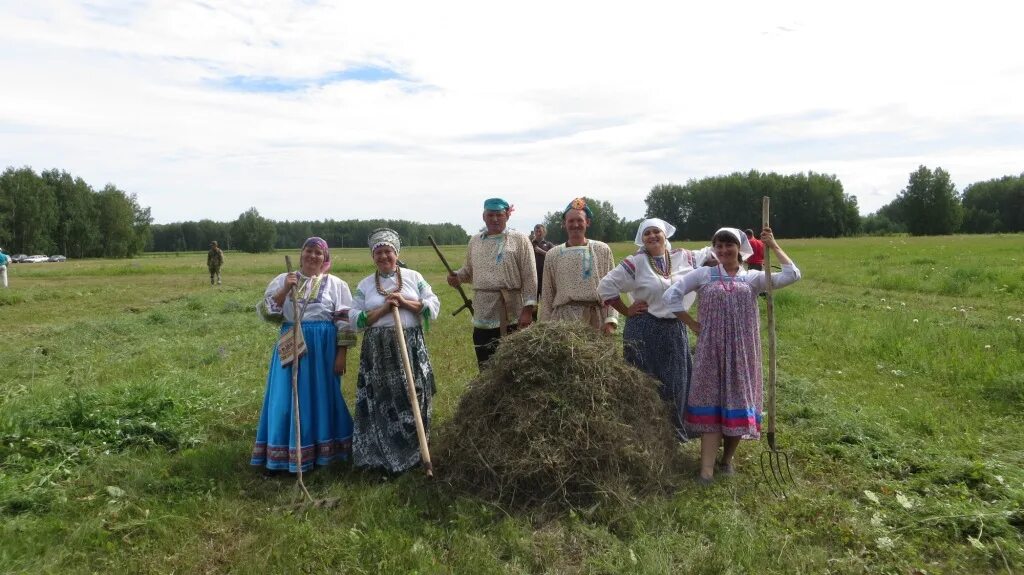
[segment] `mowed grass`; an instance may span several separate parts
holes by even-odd
[[[1007,573],[1024,571],[1024,430],[1024,235],[784,241],[783,245],[803,270],[804,281],[777,293],[780,442],[790,455],[797,483],[789,500],[774,499],[760,482],[757,458],[764,445],[746,441],[739,450],[739,475],[702,490],[683,475],[672,497],[646,499],[635,505],[583,510],[553,519],[506,511],[413,473],[389,480],[339,465],[310,473],[306,482],[315,497],[339,497],[338,507],[287,513],[273,509],[299,500],[292,478],[264,479],[247,465],[276,329],[258,319],[253,309],[269,279],[284,269],[283,254],[227,254],[222,287],[210,288],[203,253],[149,256],[127,261],[91,260],[9,266],[11,289],[0,292],[0,571],[15,573],[169,572],[523,573]],[[401,258],[425,275],[442,298],[443,316],[426,336],[438,378],[435,426],[443,426],[475,371],[467,314],[451,317],[459,297],[443,283],[444,271],[430,248],[406,248]],[[333,250],[334,271],[353,286],[373,269],[366,249]],[[351,407],[358,354],[351,354],[343,392]],[[464,246],[444,247],[450,262],[461,261]],[[695,462],[696,444],[680,448]],[[614,247],[619,257],[633,249],[623,243]]]

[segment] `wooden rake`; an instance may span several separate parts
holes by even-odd
[[[770,250],[765,248],[764,263],[766,286],[766,300],[769,364],[767,410],[768,426],[766,436],[768,448],[760,454],[760,463],[762,478],[774,495],[783,498],[787,497],[787,486],[795,484],[791,473],[789,455],[778,447],[776,440],[776,400],[777,374],[776,335],[771,274]],[[769,197],[764,195],[762,205],[762,228],[769,227]]]
[[[301,414],[298,393],[298,372],[300,360],[299,347],[299,333],[301,329],[301,316],[304,309],[298,306],[298,291],[297,286],[293,286],[291,291],[293,315],[292,346],[293,352],[291,376],[292,400],[294,412],[295,432],[295,444],[297,464],[297,484],[301,492],[300,501],[278,508],[293,511],[307,507],[319,508],[324,507],[334,507],[338,502],[338,498],[314,499],[304,484],[303,475],[302,436]],[[290,257],[285,255],[287,272],[291,274],[292,268]]]

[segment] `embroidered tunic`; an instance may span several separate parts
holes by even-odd
[[[601,279],[611,271],[614,265],[612,251],[606,243],[589,239],[587,245],[579,246],[558,245],[549,251],[546,258],[539,316],[540,321],[564,320],[573,321],[590,321],[593,327],[600,329],[602,323],[618,324],[618,312],[606,304],[597,291]]]
[[[720,266],[701,268],[687,275],[666,291],[664,301],[669,310],[682,311],[685,307],[685,296],[696,292],[699,296],[699,318],[701,326],[694,363],[690,392],[685,411],[685,423],[688,431],[696,433],[722,432],[725,436],[759,438],[763,397],[763,387],[757,295],[766,288],[765,272],[753,270],[740,270],[735,277],[728,276]],[[781,273],[772,274],[773,288],[781,288],[800,279],[800,273],[794,264],[783,264]]]
[[[536,304],[537,277],[532,243],[526,235],[514,230],[507,230],[501,234],[487,237],[486,232],[477,233],[470,239],[464,264],[456,273],[461,282],[473,284],[474,327],[484,329],[497,329],[501,323],[501,289],[509,292],[509,298],[505,303],[505,311],[508,323],[513,325],[517,322],[523,307]]]

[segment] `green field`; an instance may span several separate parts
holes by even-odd
[[[283,255],[226,254],[223,287],[209,287],[204,253],[9,266],[11,289],[0,291],[0,571],[14,573],[321,573],[1024,573],[1024,235],[782,241],[803,272],[803,281],[777,293],[781,444],[790,453],[798,483],[787,501],[769,495],[755,466],[763,445],[747,441],[739,448],[737,476],[703,489],[691,481],[698,454],[695,442],[682,447],[689,462],[672,497],[577,512],[552,520],[506,511],[415,473],[388,480],[338,464],[306,476],[313,497],[339,497],[339,506],[290,514],[272,509],[298,500],[293,479],[266,479],[247,466],[276,328],[259,320],[253,308],[268,281],[283,269]],[[442,318],[427,336],[438,383],[435,426],[444,426],[475,371],[467,314],[451,317],[458,296],[443,282],[443,269],[429,248],[406,248],[402,259],[426,275],[442,299]],[[374,269],[366,249],[335,250],[333,272],[353,285]],[[343,392],[351,408],[358,354],[352,353]],[[447,247],[448,259],[460,262],[464,247]],[[632,247],[615,245],[619,257]]]

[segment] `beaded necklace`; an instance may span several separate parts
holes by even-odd
[[[660,270],[655,261],[655,257],[645,250],[649,265],[656,275],[659,275],[670,280],[672,267],[671,260],[671,254],[667,249],[665,253],[665,271]]]
[[[382,296],[386,297],[392,293],[401,292],[403,284],[401,271],[401,267],[397,267],[395,272],[397,287],[391,291],[385,291],[381,285],[381,278],[383,274],[379,271],[375,271],[375,286],[378,293]],[[386,277],[391,277],[391,275],[387,275]]]

